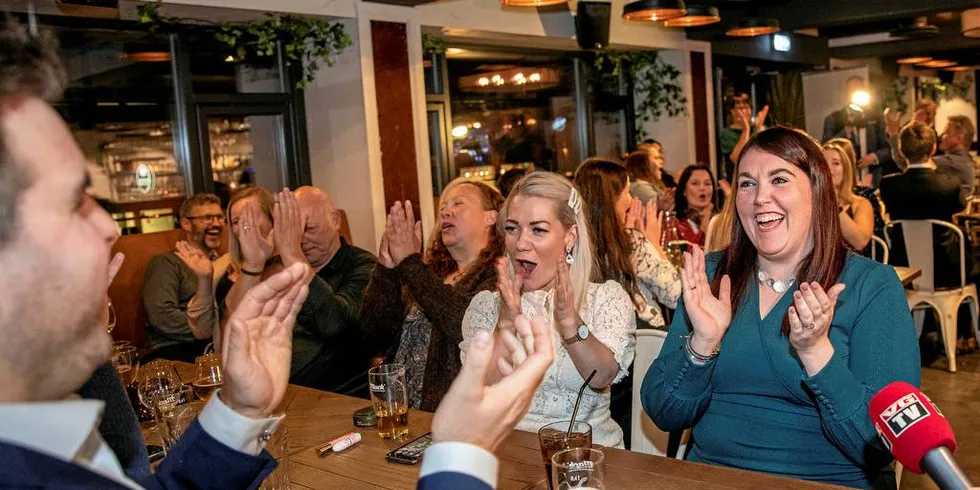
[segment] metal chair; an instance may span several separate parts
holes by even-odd
[[[893,225],[902,227],[904,242],[910,266],[922,269],[922,275],[913,282],[913,289],[905,291],[909,307],[912,312],[918,335],[922,333],[925,311],[930,308],[935,310],[939,315],[939,324],[950,372],[956,372],[956,362],[957,318],[960,305],[965,302],[969,303],[973,329],[978,339],[980,339],[980,329],[978,325],[978,297],[976,285],[967,283],[966,276],[965,249],[964,235],[960,229],[949,222],[930,219],[926,220],[894,220]],[[934,226],[950,228],[959,240],[960,278],[959,287],[939,290],[935,288],[934,246],[933,231]]]
[[[888,264],[889,258],[889,247],[887,243],[881,238],[875,235],[872,235],[870,244],[871,248],[871,260],[877,260],[877,255],[878,246],[880,246],[882,250],[882,258],[881,263]]]
[[[637,329],[636,334],[636,344],[633,368],[632,427],[631,440],[631,451],[680,459],[684,459],[686,452],[686,446],[690,436],[690,429],[675,433],[664,432],[658,428],[644,411],[640,399],[643,379],[649,367],[660,353],[667,335],[666,331],[651,329]]]

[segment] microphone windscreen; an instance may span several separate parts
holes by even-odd
[[[898,461],[906,468],[915,473],[923,473],[919,463],[929,450],[942,446],[946,447],[951,451],[955,451],[956,443],[952,429],[948,421],[931,401],[918,389],[910,384],[897,380],[885,387],[872,398],[869,404],[869,415],[883,441]]]

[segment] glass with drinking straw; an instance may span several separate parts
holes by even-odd
[[[369,385],[371,397],[376,417],[379,434],[383,439],[399,439],[408,434],[408,397],[404,364],[385,364],[369,370]]]
[[[592,448],[592,427],[588,423],[575,421],[582,397],[585,389],[597,373],[594,369],[580,388],[570,421],[564,421],[552,423],[543,427],[538,431],[540,448],[543,462],[545,467],[550,489],[557,490],[556,483],[552,479],[552,456],[558,452],[572,448]]]

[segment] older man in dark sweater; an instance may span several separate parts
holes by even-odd
[[[370,354],[362,340],[357,320],[365,289],[376,263],[375,257],[368,251],[349,245],[340,235],[341,217],[328,195],[320,189],[307,186],[290,193],[287,189],[280,192],[274,214],[276,247],[286,268],[294,262],[307,262],[313,272],[309,285],[309,295],[298,315],[293,337],[293,354],[290,382],[318,389],[356,396],[367,396],[366,372],[369,367]]]

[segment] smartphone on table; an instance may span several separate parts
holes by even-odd
[[[413,465],[418,464],[421,460],[424,452],[432,443],[432,438],[431,431],[388,453],[386,457],[387,460],[395,463]]]

